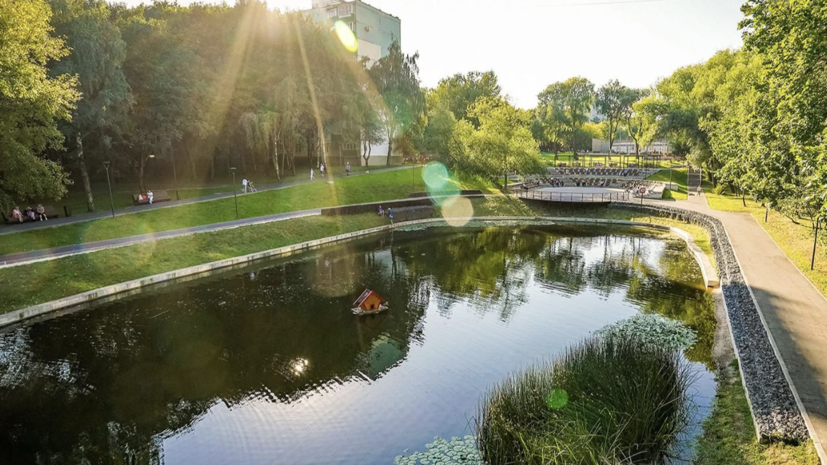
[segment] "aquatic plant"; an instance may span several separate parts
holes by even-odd
[[[657,315],[639,314],[606,326],[595,332],[595,335],[604,338],[617,338],[626,339],[633,338],[644,344],[648,344],[663,347],[672,351],[683,350],[693,345],[697,339],[694,331],[679,321],[668,319]]]
[[[397,456],[394,463],[397,465],[434,465],[438,464],[447,465],[483,465],[484,463],[480,455],[475,437],[470,435],[462,437],[454,437],[449,441],[439,437],[435,437],[433,442],[426,445],[426,451],[422,452],[417,452],[410,455],[405,455]]]
[[[682,362],[678,353],[670,348],[641,342],[637,337],[593,337],[568,349],[565,354],[554,362],[535,366],[508,377],[482,399],[476,421],[479,449],[484,460],[488,465],[523,464],[611,464],[662,463],[675,442],[678,434],[687,425],[689,405],[686,390],[692,379],[687,366]]]

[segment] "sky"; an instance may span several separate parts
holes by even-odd
[[[366,0],[370,4],[402,19],[402,50],[409,54],[419,51],[420,77],[423,85],[434,88],[440,79],[457,73],[494,70],[498,76],[503,90],[517,107],[530,108],[536,105],[536,96],[549,84],[575,76],[586,77],[599,86],[614,78],[631,87],[649,87],[680,67],[703,62],[719,50],[740,47],[743,43],[737,26],[742,17],[740,6],[744,0],[402,0]],[[271,7],[283,10],[309,9],[312,0],[266,0]],[[139,5],[143,0],[116,0],[129,5]],[[189,4],[194,0],[177,0],[181,4]]]

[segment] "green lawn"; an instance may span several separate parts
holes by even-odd
[[[572,162],[578,162],[585,166],[591,166],[591,162],[598,163],[603,163],[607,168],[609,163],[616,163],[620,166],[626,163],[642,165],[642,157],[639,162],[634,155],[627,157],[623,157],[619,155],[613,155],[609,157],[597,155],[593,156],[587,153],[578,153],[578,160],[574,160],[572,152],[558,152],[557,161],[554,161],[554,152],[542,152],[541,156],[546,165],[551,166],[556,166],[556,163],[562,162],[567,163],[570,167]],[[654,163],[655,167],[668,168],[671,162],[665,160],[661,160]],[[651,165],[653,161],[647,160],[647,166]]]
[[[669,182],[671,177],[672,182],[677,183],[678,190],[676,191],[664,190],[663,199],[685,200],[688,198],[687,183],[687,169],[684,168],[680,169],[675,169],[671,170],[671,175],[669,169],[662,170],[646,178],[654,181]]]
[[[232,192],[234,185],[241,189],[241,179],[245,176],[239,173],[234,184],[231,177],[225,176],[210,180],[192,180],[182,175],[177,185],[170,180],[158,182],[148,179],[145,186],[152,190],[167,190],[172,199],[184,199],[209,196],[214,194]],[[36,199],[20,202],[21,205],[35,205],[39,203],[54,206],[63,217],[63,206],[69,206],[74,215],[79,215],[87,212],[86,196],[79,185],[74,185],[63,199],[56,201],[48,199]],[[132,206],[132,195],[139,192],[138,182],[115,182],[112,186],[112,202],[116,210]],[[308,180],[309,173],[303,169],[295,176],[284,176],[280,180],[275,177],[253,172],[249,174],[248,179],[252,180],[258,187],[274,184]],[[111,208],[108,187],[105,182],[94,182],[91,186],[97,211],[107,211]],[[372,169],[380,169],[384,167],[370,167],[354,166],[351,173],[355,173]],[[344,168],[338,167],[330,167],[331,172],[335,175],[344,174]]]
[[[236,216],[233,197],[213,201],[155,210],[51,228],[4,235],[0,244],[0,255],[19,252],[156,232],[235,220]],[[238,196],[239,218],[249,218],[278,213],[333,206],[406,198],[410,193],[425,190],[421,175],[421,167],[414,170],[398,170],[336,180],[334,184],[321,181],[278,190]],[[475,180],[461,181],[451,180],[453,184],[466,189],[481,189],[487,192],[496,192],[491,184]]]
[[[372,214],[337,217],[310,217],[168,239],[62,258],[56,260],[0,269],[0,313],[3,313],[99,288],[164,272],[316,239],[374,227],[387,223],[387,219]],[[520,200],[506,197],[470,199],[474,216],[510,216],[533,215],[532,211]],[[438,210],[436,216],[442,215]]]
[[[827,294],[827,234],[820,230],[819,244],[816,250],[815,264],[814,269],[810,270],[813,247],[814,234],[812,222],[806,219],[797,219],[798,224],[794,223],[788,218],[778,212],[771,210],[765,223],[766,209],[756,202],[747,198],[745,207],[741,198],[727,193],[716,194],[712,192],[711,185],[704,184],[704,191],[710,208],[723,211],[742,213],[750,214],[767,232],[774,241],[796,266],[815,286],[822,294]]]
[[[694,463],[698,465],[817,465],[819,460],[812,441],[796,446],[777,443],[767,445],[758,443],[756,437],[751,414],[744,389],[738,373],[737,362],[733,361],[731,369],[734,373],[719,375],[717,392],[712,413],[704,422],[704,431],[696,446],[697,455]]]

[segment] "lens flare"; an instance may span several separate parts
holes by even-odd
[[[334,30],[340,41],[347,50],[354,53],[358,52],[358,42],[356,36],[348,25],[340,20],[334,23]]]
[[[422,177],[430,192],[443,190],[449,182],[450,176],[448,170],[444,164],[437,162],[431,162],[426,165],[422,171]]]
[[[470,220],[473,215],[473,206],[471,202],[468,198],[457,195],[450,196],[442,204],[442,215],[448,224],[454,227],[461,227],[466,225]]]
[[[546,399],[547,406],[552,409],[558,409],[562,408],[568,404],[568,395],[566,391],[562,389],[558,388],[554,388],[548,395]]]

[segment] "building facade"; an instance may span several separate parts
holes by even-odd
[[[381,58],[387,56],[389,48],[394,41],[401,43],[401,19],[359,0],[348,1],[336,0],[312,0],[312,7],[309,11],[317,21],[326,22],[332,26],[335,22],[340,21],[350,27],[356,37],[358,46],[357,52],[359,56],[368,57],[371,62],[375,62]]]
[[[653,141],[648,145],[640,148],[640,154],[669,154],[669,149],[668,143],[664,141]],[[628,140],[617,140],[612,145],[612,153],[617,154],[635,154],[635,145],[634,141]],[[606,140],[592,138],[592,153],[608,153],[609,149],[609,142]]]
[[[307,11],[316,21],[327,23],[332,29],[337,22],[343,22],[353,32],[357,42],[356,54],[360,57],[368,57],[368,67],[387,55],[392,44],[397,41],[401,47],[401,22],[399,18],[359,0],[346,1],[340,0],[312,0],[312,8]],[[335,164],[343,164],[347,162],[357,165],[387,165],[389,144],[386,140],[378,144],[373,144],[370,149],[371,155],[367,164],[362,156],[363,144],[353,141],[354,137],[345,137],[341,134],[330,134],[326,140],[328,160]],[[401,156],[393,155],[392,161],[401,162]]]

